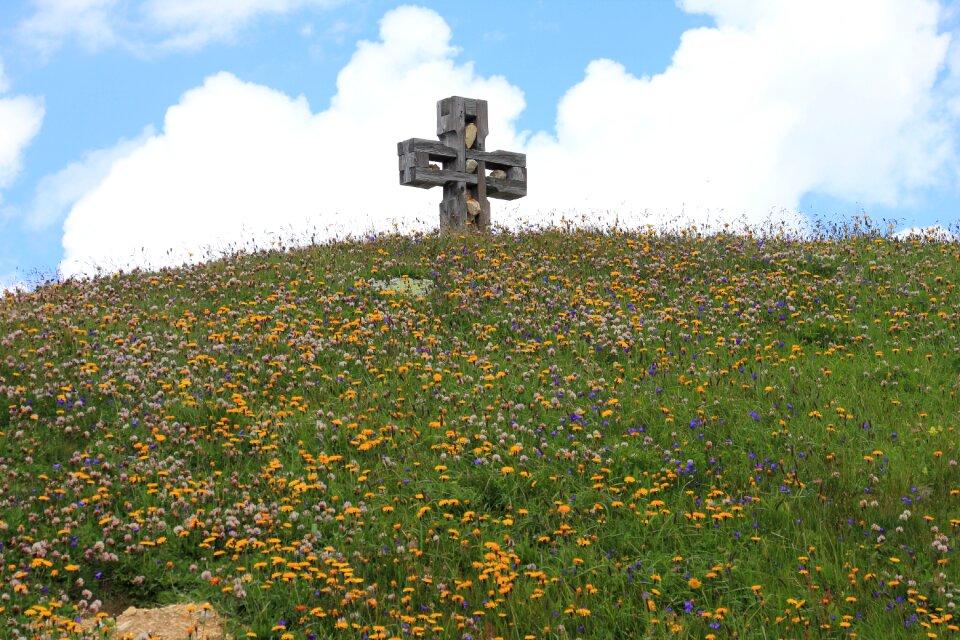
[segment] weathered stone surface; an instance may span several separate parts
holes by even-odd
[[[382,280],[375,280],[370,284],[371,288],[382,293],[382,295],[410,295],[416,297],[421,297],[427,293],[434,285],[433,281],[428,279],[420,279],[404,276],[402,277],[395,277],[388,281]]]
[[[474,218],[478,216],[481,210],[480,203],[476,199],[472,198],[468,198],[466,202],[467,208],[468,218]]]
[[[466,162],[466,173],[476,173],[478,166],[477,160],[472,159],[468,159]]]
[[[489,177],[496,179],[505,179],[507,176],[506,171],[498,169],[491,172]]]
[[[466,125],[464,132],[465,136],[465,145],[467,149],[472,148],[476,140],[478,129],[477,125],[474,123],[470,123]]]
[[[115,632],[110,637],[141,639],[149,638],[157,640],[191,640],[195,639],[216,640],[228,640],[232,638],[224,629],[224,625],[216,611],[207,602],[198,604],[179,604],[158,608],[139,609],[135,607],[128,607],[107,626],[114,626]],[[92,632],[97,629],[97,620],[89,619],[80,624],[83,629]]]

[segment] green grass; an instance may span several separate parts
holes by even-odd
[[[124,607],[207,599],[227,617],[237,638],[362,638],[921,638],[958,636],[956,539],[960,532],[960,291],[960,247],[955,243],[894,240],[858,223],[805,239],[780,235],[545,230],[484,236],[400,236],[232,256],[202,265],[57,283],[0,300],[0,473],[0,617],[22,637],[80,638],[74,619]],[[417,287],[383,288],[394,279]]]

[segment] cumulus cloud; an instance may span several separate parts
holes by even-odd
[[[20,292],[31,291],[30,285],[20,277],[20,274],[15,271],[6,272],[0,273],[0,298],[7,294],[13,294]]]
[[[303,97],[291,98],[270,88],[245,82],[228,73],[213,75],[167,111],[162,130],[113,164],[101,182],[75,203],[64,224],[62,272],[66,275],[90,272],[94,266],[113,268],[135,263],[158,265],[203,256],[206,248],[222,249],[244,245],[249,239],[312,233],[314,228],[321,234],[360,233],[423,217],[423,228],[436,225],[438,193],[398,187],[397,141],[410,137],[432,137],[436,129],[435,104],[438,95],[486,96],[492,103],[490,143],[514,149],[520,145],[511,125],[524,106],[522,93],[501,77],[477,77],[470,64],[454,64],[450,28],[434,11],[405,7],[389,12],[382,20],[380,41],[360,43],[350,63],[338,74],[336,95],[329,109],[315,114]]]
[[[717,24],[685,32],[668,68],[658,75],[637,77],[616,60],[594,60],[558,104],[556,130],[529,135],[516,131],[515,122],[524,107],[523,93],[502,77],[478,77],[470,63],[458,63],[448,24],[433,10],[403,6],[383,16],[378,42],[362,42],[337,78],[337,91],[328,109],[316,112],[304,101],[223,73],[212,77],[168,109],[163,130],[111,167],[104,180],[75,204],[64,225],[64,273],[78,273],[91,264],[123,265],[136,250],[139,263],[167,263],[206,245],[228,245],[262,233],[316,229],[325,234],[389,228],[394,221],[406,226],[435,227],[439,192],[398,187],[395,143],[407,137],[433,137],[436,100],[454,94],[488,99],[492,121],[487,146],[528,153],[529,197],[493,209],[494,222],[558,220],[562,216],[633,226],[670,222],[762,222],[771,214],[795,224],[803,221],[795,211],[803,194],[817,192],[845,200],[894,206],[907,202],[917,190],[955,180],[957,114],[951,108],[960,92],[943,71],[948,63],[949,36],[938,32],[941,8],[932,0],[810,0],[804,3],[737,0],[683,0],[683,10],[710,14]]]
[[[282,14],[308,7],[325,9],[340,3],[344,0],[231,0],[227,3],[223,0],[145,0],[144,11],[150,23],[171,34],[164,42],[164,46],[171,48],[196,48],[213,41],[227,39],[260,14]]]
[[[155,135],[153,127],[147,127],[141,135],[131,140],[122,139],[111,148],[92,151],[85,154],[83,160],[72,163],[56,173],[41,178],[37,184],[33,201],[23,217],[23,227],[31,232],[42,231],[62,221],[72,206],[84,196],[99,186],[117,162],[141,147],[146,141]]]
[[[939,6],[933,1],[870,0],[787,2],[683,0],[683,10],[711,14],[717,26],[686,31],[668,69],[652,77],[636,77],[615,60],[592,61],[582,82],[570,89],[559,104],[556,136],[537,136],[532,142],[530,152],[536,172],[573,174],[583,178],[551,185],[551,198],[557,206],[579,204],[627,210],[719,212],[722,219],[742,215],[755,223],[772,211],[795,210],[803,193],[815,191],[845,199],[891,206],[902,204],[913,190],[935,184],[957,160],[950,132],[957,122],[937,110],[937,76],[947,52],[949,36],[937,33]]]
[[[9,82],[4,73],[2,62],[0,62],[0,190],[10,185],[19,173],[21,166],[23,152],[39,131],[44,117],[44,105],[41,99],[29,96],[2,97],[9,88]]]
[[[49,52],[60,46],[66,39],[75,38],[83,46],[89,49],[97,49],[114,44],[118,39],[116,30],[118,17],[122,12],[119,0],[33,0],[34,12],[19,25],[19,33],[35,46],[45,51]]]
[[[117,45],[142,53],[170,50],[196,49],[213,42],[228,40],[258,16],[284,14],[306,8],[329,8],[345,0],[33,0],[34,11],[19,27],[20,34],[40,49],[49,52],[71,39],[91,50]]]
[[[937,242],[951,242],[960,241],[960,237],[949,230],[939,225],[927,227],[912,227],[901,230],[892,235],[899,240],[925,240]]]
[[[17,279],[17,275],[14,273],[9,273],[7,274],[0,274],[0,298],[8,294],[12,295],[18,292],[29,291],[29,285],[24,281]]]

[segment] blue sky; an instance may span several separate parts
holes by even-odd
[[[527,152],[530,178],[528,198],[494,206],[493,221],[511,225],[569,219],[622,224],[809,222],[811,216],[842,219],[857,214],[897,221],[897,228],[948,226],[960,220],[960,23],[955,6],[930,0],[812,0],[803,3],[756,0],[486,2],[478,13],[475,4],[450,1],[407,4],[377,0],[14,0],[0,4],[0,289],[60,270],[65,275],[199,259],[227,248],[279,239],[436,226],[439,194],[397,185],[395,143],[407,137],[433,137],[435,101],[452,94],[483,98],[490,102],[491,132],[487,147]]]

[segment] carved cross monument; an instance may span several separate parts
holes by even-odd
[[[454,96],[437,102],[437,135],[441,141],[414,138],[398,143],[400,185],[424,188],[443,186],[443,199],[440,205],[440,231],[462,232],[469,230],[489,231],[491,222],[488,198],[512,200],[526,195],[527,175],[525,154],[502,151],[485,152],[485,139],[488,132],[487,101]]]

